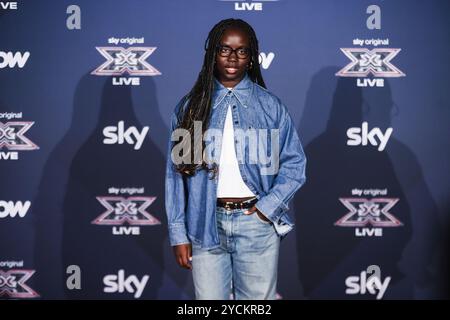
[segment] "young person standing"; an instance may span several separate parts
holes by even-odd
[[[192,269],[196,299],[229,299],[232,293],[235,299],[274,299],[276,294],[277,272],[280,241],[294,226],[288,214],[288,202],[305,181],[305,169],[306,159],[296,130],[287,109],[278,98],[267,90],[260,71],[258,41],[252,27],[241,19],[226,19],[213,26],[206,40],[204,62],[198,78],[193,88],[178,104],[171,119],[172,131],[166,170],[166,205],[170,240],[178,265],[188,269]],[[255,144],[258,148],[257,156],[270,154],[270,162],[252,159]],[[221,133],[220,138],[210,138],[217,131]],[[251,140],[252,133],[259,133],[258,138]],[[270,136],[269,142],[261,138]],[[197,135],[201,126],[201,137]]]

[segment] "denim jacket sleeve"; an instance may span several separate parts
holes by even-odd
[[[277,223],[282,215],[289,209],[288,203],[298,189],[305,183],[306,179],[305,173],[306,159],[303,149],[292,119],[285,107],[283,106],[284,111],[280,127],[279,136],[280,149],[279,156],[279,169],[274,180],[271,188],[268,193],[260,198],[255,207],[270,220]]]
[[[186,206],[184,177],[179,172],[175,170],[171,155],[171,151],[174,143],[171,141],[172,131],[176,128],[177,120],[175,112],[172,114],[171,121],[171,127],[168,145],[168,149],[166,165],[165,192],[165,200],[166,212],[168,220],[169,238],[171,246],[182,244],[191,243],[187,235],[185,210]]]

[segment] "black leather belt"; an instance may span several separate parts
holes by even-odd
[[[252,207],[257,203],[258,199],[257,198],[253,198],[244,201],[238,202],[232,202],[222,201],[219,199],[217,199],[217,206],[225,208],[226,210],[243,209],[247,209]]]

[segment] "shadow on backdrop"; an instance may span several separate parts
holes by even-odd
[[[304,290],[305,297],[313,299],[363,299],[369,297],[360,295],[350,296],[345,294],[345,279],[349,276],[358,275],[370,265],[378,265],[381,269],[381,277],[391,276],[390,290],[386,292],[384,298],[407,298],[412,296],[412,283],[403,283],[405,275],[398,265],[406,245],[411,237],[411,228],[410,207],[387,152],[379,152],[375,146],[347,146],[347,129],[351,127],[361,127],[363,120],[363,105],[364,99],[362,90],[355,85],[355,79],[338,78],[335,86],[324,87],[323,83],[329,83],[338,68],[328,67],[318,72],[312,79],[302,123],[323,123],[323,118],[328,118],[325,131],[312,139],[305,147],[308,164],[306,170],[307,182],[294,199],[297,229],[298,271]],[[353,198],[352,191],[352,189],[387,189],[387,197],[400,199],[389,212],[402,222],[404,226],[392,228],[383,228],[383,237],[355,237],[355,228],[334,226],[334,223],[350,211],[338,199],[343,198]],[[316,103],[332,95],[331,108]],[[386,129],[385,125],[371,122],[368,129],[377,126],[384,132]],[[323,112],[307,110],[312,107],[319,107]],[[362,197],[372,199],[371,195]],[[391,288],[401,286],[400,290]],[[315,117],[308,118],[307,114]]]
[[[105,293],[103,280],[105,275],[118,275],[118,270],[124,270],[125,278],[134,275],[140,280],[146,275],[150,277],[140,298],[146,299],[167,298],[187,298],[183,290],[188,274],[181,272],[175,263],[168,242],[164,203],[164,177],[165,160],[153,139],[166,139],[168,132],[158,111],[154,81],[148,78],[144,81],[146,93],[151,97],[151,104],[144,107],[152,109],[151,118],[144,121],[150,128],[140,149],[135,151],[133,144],[103,144],[103,129],[108,126],[116,126],[123,120],[125,129],[134,126],[141,132],[143,126],[136,117],[130,86],[112,86],[110,77],[106,79],[87,74],[80,81],[75,94],[73,120],[69,131],[51,154],[44,171],[39,194],[35,201],[38,218],[35,256],[36,268],[40,270],[40,285],[43,289],[43,298],[57,298],[86,299],[133,299],[133,293]],[[144,194],[118,194],[123,197],[138,196],[157,197],[146,211],[160,221],[160,225],[140,226],[140,235],[113,235],[112,226],[92,224],[107,209],[95,198],[101,196],[115,196],[107,192],[110,187],[121,188],[144,188]],[[82,290],[67,290],[65,268],[72,264],[80,266],[82,274]],[[165,259],[170,259],[166,265]],[[130,226],[125,222],[124,227]]]

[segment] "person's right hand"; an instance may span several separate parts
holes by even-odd
[[[190,243],[188,244],[182,244],[174,246],[173,245],[173,249],[177,263],[182,267],[191,270],[192,268],[191,262],[192,258],[192,247]]]

